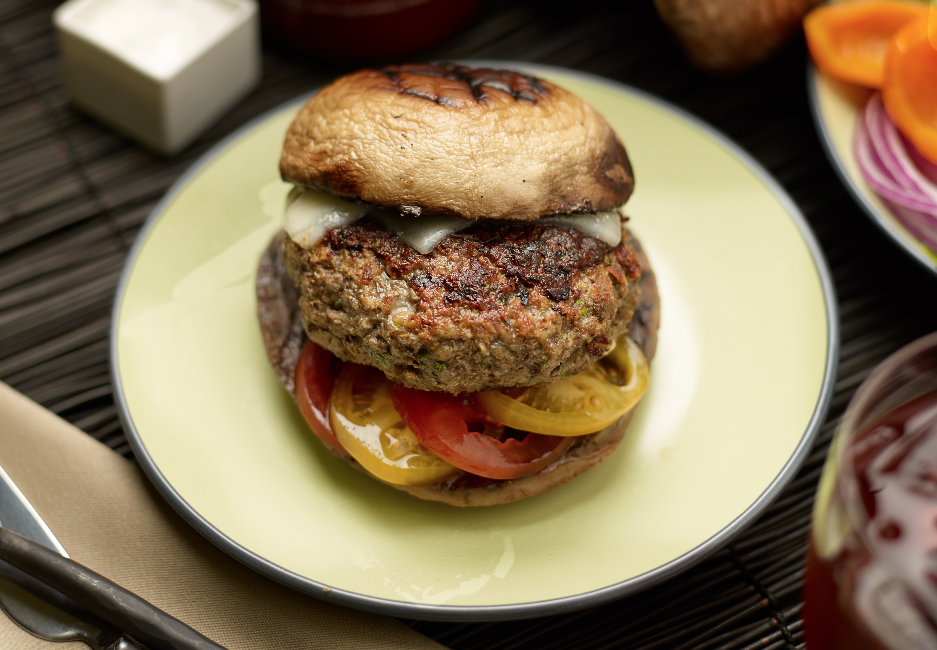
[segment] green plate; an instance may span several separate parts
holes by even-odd
[[[271,578],[333,602],[398,616],[451,620],[487,620],[537,616],[591,606],[645,588],[697,563],[751,523],[795,474],[822,423],[832,392],[838,340],[833,288],[817,244],[793,203],[759,165],[712,128],[659,100],[613,82],[560,69],[525,66],[587,99],[610,121],[625,142],[636,172],[637,189],[626,209],[657,273],[662,303],[662,323],[650,387],[620,448],[610,459],[567,484],[523,501],[480,509],[462,509],[416,499],[364,476],[330,455],[309,430],[268,364],[255,314],[254,279],[259,255],[280,226],[287,186],[279,180],[277,162],[285,129],[302,102],[291,103],[252,123],[212,150],[181,179],[150,217],[125,269],[113,320],[112,364],[122,416],[138,460],[162,493],[187,520],[221,548]]]
[[[872,93],[869,89],[835,80],[819,72],[811,65],[808,69],[808,89],[814,123],[820,135],[827,156],[846,187],[860,206],[878,227],[904,251],[932,272],[937,273],[937,255],[931,252],[895,218],[883,202],[871,189],[863,178],[853,153],[853,139],[856,126],[862,109]]]

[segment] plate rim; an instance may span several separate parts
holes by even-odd
[[[916,245],[917,239],[912,240],[894,226],[876,205],[872,203],[863,191],[858,180],[849,173],[834,143],[820,106],[818,85],[821,74],[812,61],[807,62],[807,86],[811,115],[825,154],[840,180],[854,200],[870,219],[875,224],[896,244],[905,252],[931,272],[937,274],[937,263]]]
[[[119,371],[117,347],[118,323],[124,296],[134,264],[150,233],[169,206],[195,176],[248,133],[291,105],[308,100],[319,88],[279,104],[244,124],[202,154],[172,185],[147,218],[130,251],[122,270],[111,315],[109,350],[109,362],[119,415],[136,458],[147,476],[161,494],[185,520],[222,551],[269,578],[304,593],[333,603],[379,614],[413,619],[459,622],[517,620],[571,612],[599,605],[643,590],[685,571],[720,549],[754,522],[768,507],[799,471],[823,425],[832,400],[838,362],[840,337],[837,300],[832,277],[821,248],[806,219],[791,197],[766,169],[728,136],[689,112],[640,89],[596,75],[562,67],[519,62],[490,60],[465,60],[465,64],[495,66],[537,73],[567,75],[597,86],[633,97],[681,120],[711,139],[733,156],[759,179],[780,203],[794,223],[808,250],[821,285],[827,322],[827,350],[823,379],[813,413],[796,447],[779,472],[755,501],[718,532],[685,553],[651,570],[617,583],[584,593],[547,600],[497,605],[438,605],[391,600],[332,587],[279,566],[227,537],[189,504],[166,479],[148,452],[130,414]]]

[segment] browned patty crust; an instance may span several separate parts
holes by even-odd
[[[629,234],[623,229],[623,241],[617,248],[576,231],[553,226],[485,221],[450,236],[427,255],[420,254],[376,223],[366,219],[329,232],[320,244],[307,251],[286,238],[281,251],[287,271],[300,291],[299,303],[307,336],[344,360],[375,366],[390,379],[418,389],[456,393],[499,387],[543,385],[584,369],[604,354],[631,320],[639,294],[636,287],[641,271]]]

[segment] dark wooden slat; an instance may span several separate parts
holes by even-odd
[[[0,255],[0,291],[14,290],[22,283],[49,273],[63,271],[75,265],[80,265],[97,257],[108,257],[117,254],[125,254],[126,247],[122,246],[115,234],[115,226],[106,219],[84,220],[79,226],[59,229],[45,239],[41,256],[32,255],[29,250],[18,250]]]
[[[81,368],[69,368],[67,372],[63,372],[57,378],[47,379],[30,397],[34,400],[53,405],[58,401],[110,384],[109,371],[105,359],[104,363],[99,362],[87,365]],[[55,406],[50,406],[50,410],[56,411]]]
[[[83,347],[91,343],[107,339],[110,317],[101,317],[81,327],[60,334],[32,347],[17,351],[0,359],[0,377],[6,377],[25,370],[44,362],[52,360],[61,355]]]
[[[27,103],[17,102],[11,106],[0,110],[0,162],[18,154],[26,153],[32,144],[52,136],[54,132],[48,121],[42,118],[42,105],[35,103]]]
[[[4,337],[0,339],[0,349],[4,349],[14,338],[19,341],[27,341],[39,335],[36,331],[36,322],[48,323],[53,327],[57,327],[56,319],[60,319],[73,323],[79,322],[89,314],[108,306],[108,297],[113,296],[119,277],[120,269],[112,269],[108,273],[100,275],[82,284],[77,285],[31,304],[0,312],[0,327],[4,332]],[[88,309],[89,304],[96,305],[98,309]],[[20,347],[13,342],[13,347]]]
[[[80,377],[90,368],[97,368],[101,374],[109,374],[108,362],[109,350],[107,341],[95,340],[87,344],[64,352],[60,352],[50,359],[34,363],[18,372],[10,373],[6,378],[11,385],[15,385],[24,393],[37,401],[46,404],[44,400],[37,398],[41,391],[75,376]]]
[[[72,269],[63,269],[58,273],[37,277],[0,296],[0,319],[5,310],[54,295],[75,285],[96,280],[100,274],[108,275],[119,274],[122,268],[124,260],[123,255],[113,255],[105,257],[97,256],[87,263]]]

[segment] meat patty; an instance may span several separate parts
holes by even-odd
[[[286,238],[280,251],[287,271],[299,290],[303,327],[309,337],[344,360],[375,366],[390,379],[417,389],[455,393],[507,387],[548,384],[586,368],[605,353],[631,320],[639,295],[637,284],[641,271],[632,239],[623,226],[622,244],[615,247],[576,231],[553,226],[483,221],[450,236],[427,255],[421,254],[368,218],[331,231],[316,247],[307,251]]]

